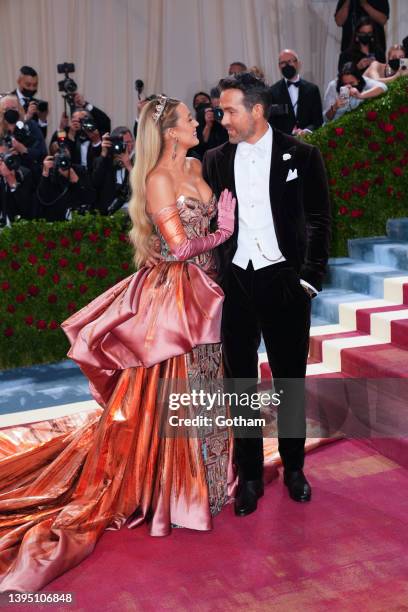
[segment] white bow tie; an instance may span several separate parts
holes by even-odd
[[[243,157],[247,157],[252,153],[259,156],[259,157],[264,158],[266,153],[265,149],[260,145],[258,143],[252,144],[245,142],[241,142],[239,145],[239,154]]]

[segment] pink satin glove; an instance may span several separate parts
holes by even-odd
[[[225,189],[221,194],[218,203],[218,228],[225,231],[229,233],[229,237],[231,236],[234,230],[235,220],[235,215],[236,199],[232,197],[232,193]]]

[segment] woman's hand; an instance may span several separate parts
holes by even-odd
[[[362,99],[362,96],[360,91],[356,88],[355,87],[351,87],[350,90],[350,96],[360,99]]]
[[[235,214],[236,200],[233,196],[231,192],[226,189],[224,189],[219,198],[218,203],[218,228],[224,230],[231,236],[234,230],[235,220]]]

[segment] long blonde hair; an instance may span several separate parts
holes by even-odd
[[[7,132],[7,128],[4,122],[4,114],[6,111],[5,106],[7,101],[12,100],[15,104],[18,110],[19,114],[19,119],[24,121],[24,110],[17,96],[13,94],[6,94],[0,98],[0,138]]]
[[[165,130],[175,127],[178,119],[177,108],[180,102],[179,100],[168,98],[163,112],[157,122],[152,118],[159,100],[155,99],[148,102],[144,107],[141,114],[137,133],[135,163],[130,174],[131,196],[128,209],[132,224],[129,236],[135,250],[134,260],[137,268],[144,264],[149,252],[149,241],[153,231],[153,225],[146,211],[146,180],[157,164],[165,144],[164,135]]]

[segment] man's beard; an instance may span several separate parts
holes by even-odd
[[[255,134],[256,130],[255,126],[255,122],[252,120],[247,130],[235,131],[237,132],[233,135],[232,136],[229,132],[228,134],[229,138],[229,142],[232,144],[238,144],[245,141],[250,138]]]

